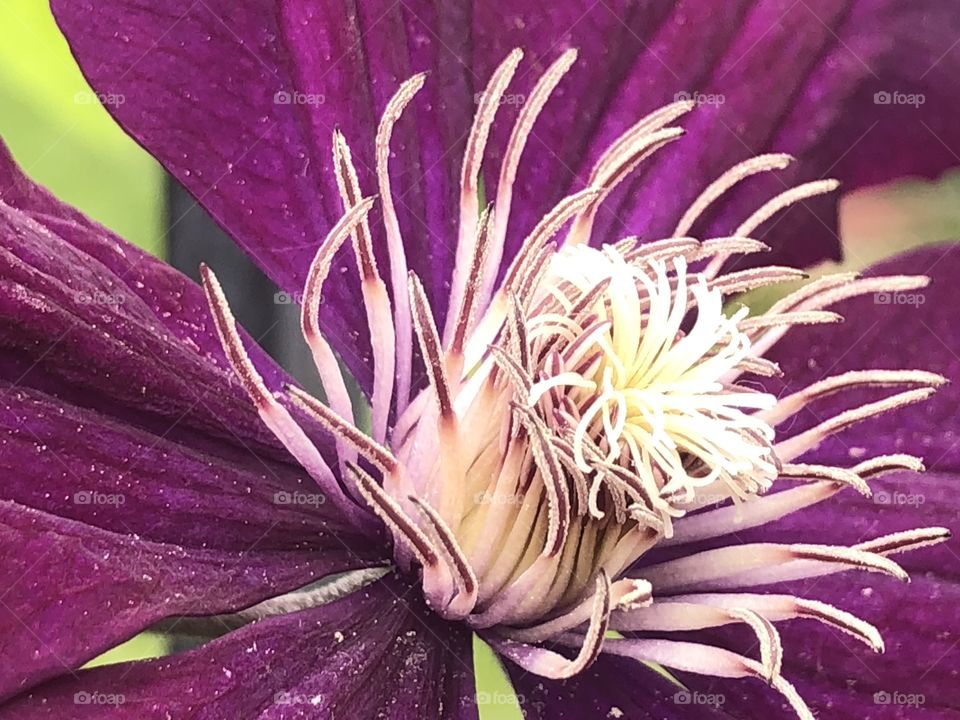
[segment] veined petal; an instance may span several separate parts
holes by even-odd
[[[221,364],[218,359],[219,345],[202,292],[190,279],[166,263],[123,239],[74,208],[64,203],[26,176],[0,139],[0,200],[19,210],[81,253],[87,255],[114,275],[113,281],[124,286],[152,311],[161,327],[208,357],[216,364]],[[279,370],[268,364],[262,371],[272,377]]]
[[[689,684],[686,691],[649,667],[630,659],[602,654],[594,664],[579,675],[562,683],[548,681],[524,671],[509,662],[506,666],[518,697],[522,697],[522,707],[526,720],[580,720],[584,718],[609,718],[615,720],[659,720],[666,718],[681,720],[717,720],[728,717],[719,707],[702,702],[693,703],[692,689],[700,688],[707,693],[707,682],[702,678],[697,678]]]
[[[376,543],[363,539],[345,523],[305,471],[287,464],[251,456],[243,463],[186,446],[28,388],[21,388],[0,381],[0,472],[6,478],[0,486],[0,498],[112,532],[137,536],[146,541],[177,544],[181,547],[242,552],[254,546],[262,550],[317,550],[374,559]]]
[[[83,69],[97,90],[121,95],[126,101],[110,108],[120,122],[193,192],[219,222],[287,291],[298,291],[323,230],[337,218],[337,194],[330,168],[329,137],[338,125],[352,144],[362,191],[374,188],[376,118],[403,79],[425,69],[433,74],[394,132],[390,170],[393,188],[405,188],[397,208],[409,265],[423,280],[441,327],[446,316],[446,286],[452,271],[460,158],[479,92],[497,64],[515,47],[526,48],[528,60],[501,99],[484,167],[499,165],[517,113],[541,72],[565,47],[580,47],[580,63],[560,82],[541,114],[515,180],[505,262],[547,209],[584,183],[598,157],[641,114],[680,96],[700,105],[683,144],[700,148],[694,167],[681,159],[679,148],[665,151],[632,177],[600,209],[595,226],[600,239],[616,240],[627,230],[662,238],[706,185],[730,166],[752,155],[773,150],[794,154],[799,161],[779,176],[749,182],[711,206],[697,230],[725,236],[770,195],[829,172],[851,188],[909,173],[936,174],[955,162],[943,146],[957,144],[956,93],[950,91],[960,60],[956,14],[934,0],[906,4],[893,0],[822,1],[792,4],[785,0],[736,0],[719,15],[710,0],[667,3],[567,3],[547,13],[492,1],[474,9],[462,3],[367,3],[350,9],[318,0],[226,2],[90,0],[52,3]],[[791,209],[789,223],[768,222],[779,260],[803,264],[838,254],[833,199],[816,199]],[[323,326],[355,375],[369,388],[368,342],[356,274],[349,272],[329,293]],[[877,92],[913,98],[913,104],[873,99]],[[804,61],[776,62],[786,52]],[[354,263],[344,254],[339,261],[349,270]]]
[[[93,407],[127,421],[201,445],[211,445],[249,457],[250,450],[284,458],[274,437],[266,430],[228,368],[199,288],[184,276],[46,196],[21,176],[11,197],[18,207],[0,202],[0,376],[19,385],[36,386],[76,404]],[[255,356],[269,380],[280,385],[288,377],[256,347]]]
[[[55,676],[72,673],[81,664],[166,617],[177,615],[208,615],[243,609],[271,595],[278,595],[309,583],[312,579],[361,565],[355,556],[345,551],[327,553],[303,552],[295,549],[279,552],[207,550],[145,540],[134,535],[106,531],[83,522],[62,518],[5,500],[0,502],[0,543],[5,549],[0,567],[0,580],[4,589],[0,609],[0,631],[4,638],[4,651],[0,659],[0,697],[5,698]]]
[[[388,578],[329,604],[256,623],[190,652],[147,662],[102,667],[51,682],[0,707],[0,718],[23,720],[69,717],[79,720],[109,716],[118,720],[158,720],[162,718],[195,716],[273,720],[295,717],[364,718],[388,717],[433,720],[477,720],[470,634],[429,615],[426,609],[403,598],[408,588]],[[77,703],[75,697],[85,695],[123,699],[108,706],[97,702]]]
[[[841,330],[825,327],[792,329],[771,352],[791,383],[781,395],[853,369],[923,367],[953,380],[922,406],[904,408],[865,422],[856,431],[831,438],[805,456],[805,462],[836,464],[849,468],[872,454],[907,449],[921,451],[930,470],[923,474],[901,471],[869,479],[872,498],[845,488],[828,502],[806,508],[771,524],[684,549],[684,553],[732,542],[787,542],[814,537],[821,543],[850,545],[879,536],[921,526],[942,526],[960,533],[960,510],[957,503],[955,461],[957,385],[960,339],[952,308],[960,261],[952,244],[915,251],[878,264],[867,275],[929,275],[933,281],[928,287],[899,293],[870,294],[835,306],[848,320]],[[840,631],[806,620],[794,620],[779,626],[785,648],[783,671],[814,711],[823,716],[845,720],[864,717],[865,708],[884,720],[941,720],[960,714],[960,697],[951,678],[957,663],[960,628],[953,608],[960,599],[960,562],[952,542],[933,549],[893,557],[912,577],[909,587],[882,576],[842,575],[802,580],[776,586],[775,592],[815,598],[856,615],[879,628],[887,650],[879,656],[845,638]],[[789,433],[797,432],[871,396],[867,390],[824,397],[800,412]],[[776,707],[759,698],[739,706],[733,684],[716,681],[716,691],[729,694],[724,709],[737,717],[747,718]],[[724,630],[711,632],[711,641],[745,653],[753,642],[748,633]]]
[[[595,230],[611,241],[636,232],[647,238],[666,237],[693,198],[723,171],[743,159],[766,152],[790,153],[798,161],[775,177],[749,182],[711,209],[694,230],[724,236],[764,200],[791,186],[828,175],[840,179],[846,190],[908,174],[934,175],[957,163],[941,141],[956,150],[960,136],[949,120],[954,99],[949,98],[960,56],[955,44],[960,22],[935,0],[905,4],[892,0],[825,0],[796,4],[783,0],[738,0],[721,4],[707,0],[655,3],[621,2],[567,2],[548,15],[507,2],[485,3],[475,11],[476,46],[485,48],[476,65],[477,76],[485,78],[512,47],[521,47],[543,67],[564,47],[578,47],[580,58],[533,131],[536,139],[554,152],[526,152],[515,187],[512,242],[518,242],[538,219],[536,201],[553,202],[569,189],[573,174],[583,183],[598,156],[642,114],[678,99],[691,99],[699,105],[686,122],[687,137],[636,173],[599,213]],[[801,266],[839,253],[833,197],[798,206],[766,239],[775,249],[775,261]],[[531,73],[510,91],[522,99],[538,73]],[[683,160],[690,143],[702,151],[696,167]],[[490,146],[502,149],[510,125],[505,121]],[[915,105],[905,104],[910,94],[925,96]],[[779,62],[785,51],[798,61]],[[772,230],[776,218],[761,230]]]
[[[320,498],[314,483],[279,448],[228,369],[200,290],[186,278],[63,205],[21,175],[4,152],[0,154],[0,173],[5,184],[0,212],[0,432],[5,481],[1,490],[2,520],[3,633],[9,648],[0,671],[0,693],[10,693],[73,668],[168,615],[218,613],[240,609],[331,574],[380,562],[376,544],[359,538]],[[284,383],[287,377],[255,347],[253,352],[270,383]],[[36,661],[25,669],[23,657]]]
[[[957,416],[960,369],[960,328],[951,309],[956,303],[956,278],[960,270],[960,245],[946,244],[917,250],[880,263],[867,271],[867,276],[930,276],[929,286],[900,292],[877,292],[839,303],[832,307],[847,318],[842,327],[807,327],[792,329],[769,353],[769,357],[780,364],[789,385],[769,380],[771,389],[781,397],[819,380],[852,370],[921,368],[942,375],[953,383],[940,388],[928,401],[917,406],[905,408],[864,421],[853,431],[826,439],[819,448],[808,452],[804,461],[854,465],[860,458],[907,449],[922,456],[928,467],[954,470],[960,459],[960,427]],[[843,410],[875,398],[870,389],[841,393],[817,401],[797,414],[788,434],[796,434]],[[857,439],[853,445],[849,439],[855,432]]]
[[[467,48],[467,9],[456,5],[367,3],[350,11],[340,5],[313,0],[282,3],[271,0],[237,3],[218,0],[201,4],[174,0],[158,3],[122,2],[54,5],[56,17],[72,41],[82,68],[96,86],[115,85],[129,102],[115,117],[182,182],[236,240],[286,291],[299,292],[318,243],[340,213],[339,196],[331,167],[330,136],[340,126],[353,147],[361,187],[366,195],[376,188],[374,143],[379,115],[402,80],[421,70],[435,71],[435,81],[396,129],[393,149],[398,155],[390,164],[393,186],[405,189],[396,209],[408,246],[409,266],[421,276],[435,302],[446,293],[439,284],[450,275],[453,254],[445,243],[456,217],[445,212],[457,202],[460,152],[473,110],[470,72],[454,59]],[[322,320],[323,328],[352,371],[364,384],[370,380],[367,333],[354,333],[366,323],[353,271],[328,290]],[[347,250],[338,257],[338,266],[354,267]],[[125,40],[115,44],[117,26],[124,27]],[[428,37],[431,41],[408,44],[413,37]],[[383,227],[373,227],[380,246]],[[162,77],[161,88],[147,90]]]

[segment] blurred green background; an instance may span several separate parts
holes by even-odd
[[[46,3],[39,0],[0,0],[0,26],[3,30],[0,45],[0,133],[25,171],[60,197],[142,247],[158,255],[164,256],[164,174],[155,162],[120,130],[90,93],[50,15]],[[843,200],[841,230],[848,255],[844,267],[859,268],[901,249],[924,243],[960,237],[960,176],[955,174],[940,182],[911,181],[850,195]],[[486,647],[477,645],[479,699],[483,720],[511,720],[521,716],[497,662]],[[168,648],[164,637],[145,634],[97,659],[97,664],[161,655]]]
[[[59,196],[151,252],[162,254],[162,172],[157,164],[118,128],[91,94],[51,16],[46,3],[41,0],[0,0],[0,104],[0,133],[25,171]]]

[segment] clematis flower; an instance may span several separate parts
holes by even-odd
[[[470,637],[480,635],[505,662],[528,718],[902,717],[955,718],[956,556],[945,541],[957,517],[952,481],[959,329],[952,318],[953,277],[960,267],[952,245],[910,253],[868,271],[813,280],[761,312],[729,303],[742,292],[803,278],[794,265],[836,255],[829,170],[851,187],[903,174],[940,172],[955,129],[951,13],[938,2],[768,3],[657,3],[653,8],[559,5],[547,11],[403,4],[345,12],[313,2],[127,2],[53,3],[60,22],[94,88],[125,97],[111,109],[289,293],[302,293],[302,331],[326,391],[322,401],[301,390],[239,329],[213,270],[202,268],[203,288],[61,204],[1,156],[3,463],[0,718],[477,717]],[[79,671],[82,663],[148,627],[184,622],[230,630],[195,650],[151,661]],[[877,129],[864,119],[875,94],[904,87],[925,95],[924,107],[889,107],[898,122]],[[349,368],[370,401],[369,428],[355,411],[339,361]]]

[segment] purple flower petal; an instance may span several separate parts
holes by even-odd
[[[478,46],[485,48],[474,69],[484,79],[511,47],[522,46],[544,66],[562,46],[581,47],[581,60],[565,82],[562,101],[553,102],[537,126],[521,170],[515,205],[529,213],[523,224],[532,227],[538,203],[567,191],[572,171],[583,181],[597,155],[639,116],[681,97],[691,97],[701,105],[684,124],[688,136],[655,157],[600,213],[596,230],[612,239],[634,233],[650,239],[669,235],[683,210],[705,186],[727,168],[747,157],[770,151],[791,153],[800,161],[776,177],[751,182],[719,204],[694,230],[726,235],[766,199],[792,185],[826,176],[839,177],[847,190],[907,174],[935,174],[957,163],[955,153],[942,145],[957,147],[960,134],[949,122],[955,73],[960,57],[953,44],[960,33],[957,18],[935,0],[906,5],[892,0],[824,0],[813,3],[746,0],[722,3],[698,0],[672,3],[563,3],[545,17],[537,10],[521,11],[512,3],[484,3],[475,20]],[[768,224],[776,261],[801,266],[839,254],[833,197],[790,211],[788,218]],[[874,104],[874,93],[924,94],[922,106]]]
[[[2,381],[0,385],[0,471],[6,478],[0,489],[0,498],[116,533],[137,535],[140,539],[192,548],[242,552],[256,546],[261,551],[299,549],[305,551],[361,556],[367,561],[378,559],[378,544],[357,536],[320,493],[314,481],[299,467],[247,455],[238,462],[173,442],[33,390],[18,388]]]
[[[953,609],[960,603],[960,559],[952,542],[895,558],[912,575],[909,585],[874,575],[848,573],[764,587],[757,590],[820,600],[861,617],[879,628],[887,649],[878,655],[838,631],[811,620],[795,620],[778,625],[784,648],[783,674],[819,716],[848,720],[918,720],[960,717],[960,692],[953,680],[960,652],[960,624]],[[960,532],[960,511],[955,490],[958,480],[955,473],[931,472],[923,476],[904,472],[875,480],[873,501],[849,490],[820,505],[799,512],[769,526],[736,534],[734,542],[811,542],[848,545],[896,531],[926,526],[944,526]],[[758,706],[771,712],[780,707],[780,698],[752,692],[748,684],[684,676],[684,681],[694,683],[704,692],[719,692],[731,699],[723,708],[743,720],[756,717]],[[697,641],[718,644],[753,658],[757,653],[755,636],[740,628],[697,634]],[[922,696],[919,707],[909,705],[909,699]],[[736,696],[750,698],[741,706],[732,700]]]
[[[0,628],[6,646],[0,666],[0,694],[9,693],[75,667],[161,618],[178,614],[211,614],[245,607],[326,575],[380,562],[382,547],[359,536],[318,497],[315,485],[276,444],[228,369],[199,289],[183,276],[98,227],[26,180],[4,154],[0,154],[0,173],[6,189],[0,207],[0,435],[5,482],[0,490],[0,534],[7,549],[0,562]],[[268,380],[278,384],[286,376],[255,350]]]
[[[511,662],[506,665],[526,720],[581,720],[585,718],[604,718],[630,720],[719,720],[728,716],[709,704],[686,702],[691,695],[645,665],[629,659],[608,655],[602,655],[593,665],[582,673],[567,681],[552,681],[527,673]],[[693,681],[689,687],[694,688],[704,683]]]
[[[251,402],[235,380],[221,351],[202,292],[190,279],[97,226],[30,183],[0,153],[0,180],[12,180],[0,211],[0,377],[17,384],[37,387],[75,404],[92,407],[163,435],[251,459],[251,451],[288,459],[273,436],[263,426]],[[251,347],[259,366],[271,385],[278,386],[288,377],[256,347]]]
[[[202,290],[190,279],[166,263],[124,240],[71,206],[60,201],[48,191],[28,178],[16,164],[6,147],[0,141],[0,196],[3,202],[19,210],[81,253],[88,255],[112,274],[102,282],[122,284],[154,313],[156,321],[167,331],[202,354],[216,366],[227,368]],[[278,367],[256,348],[252,348],[262,374],[272,383],[281,384],[286,378]]]
[[[784,369],[785,394],[831,375],[862,368],[915,368],[937,372],[954,381],[925,402],[889,413],[845,431],[804,456],[804,462],[852,465],[864,457],[893,452],[914,453],[923,456],[931,470],[925,474],[897,473],[872,480],[873,498],[865,498],[851,490],[764,527],[725,538],[723,542],[812,542],[845,546],[894,532],[927,526],[941,526],[960,533],[960,505],[957,500],[956,454],[960,332],[954,313],[960,258],[960,245],[950,244],[918,250],[886,261],[868,270],[868,275],[927,274],[933,283],[924,290],[864,297],[839,304],[836,309],[847,318],[842,326],[794,328],[770,354]],[[960,654],[960,620],[954,609],[960,601],[960,557],[953,542],[895,558],[913,577],[909,586],[877,575],[843,574],[783,584],[763,590],[821,600],[858,615],[879,628],[886,644],[886,653],[877,656],[838,632],[812,621],[794,620],[780,627],[785,651],[783,673],[821,716],[845,720],[935,720],[960,717],[960,693],[953,678]],[[780,707],[780,699],[743,696],[742,684],[711,680],[704,692],[723,692],[731,700],[723,706],[736,717],[752,718]],[[850,394],[839,394],[817,402],[804,412],[793,430],[799,431],[858,403]],[[747,633],[734,629],[712,632],[713,640],[742,653],[755,654],[755,639]],[[717,545],[715,541],[698,545],[698,549]]]
[[[960,268],[960,244],[946,244],[913,251],[875,265],[866,275],[927,275],[933,280],[929,287],[915,291],[870,295],[839,304],[836,308],[847,319],[840,325],[793,329],[769,354],[784,370],[785,385],[776,392],[787,393],[825,377],[851,370],[879,368],[920,369],[939,373],[952,382],[923,403],[864,422],[824,443],[818,450],[809,454],[810,462],[851,463],[858,457],[891,452],[907,452],[922,456],[929,467],[954,470],[960,458],[960,431],[955,410],[960,399],[960,326],[954,312]],[[797,417],[796,432],[872,396],[863,392],[854,399],[850,394],[835,395],[817,403]]]
[[[395,718],[399,720],[476,720],[477,714],[469,632],[440,621],[417,605],[411,606],[401,596],[408,589],[390,579],[363,589],[336,602],[251,625],[185,654],[142,663],[102,667],[49,683],[0,707],[0,717],[21,720],[70,717],[149,720],[169,717],[262,718]],[[108,707],[95,700],[122,696],[123,701]]]
[[[0,501],[0,543],[7,549],[0,564],[0,632],[4,639],[4,651],[0,657],[0,697],[6,697],[51,677],[71,673],[84,662],[167,616],[180,615],[207,615],[237,610],[254,604],[267,595],[277,595],[308,583],[311,579],[360,565],[347,550],[264,552],[252,547],[245,551],[190,548],[140,539],[136,535],[110,532],[77,521],[61,518],[7,501]]]
[[[795,4],[782,0],[740,0],[722,7],[706,0],[672,3],[565,3],[545,13],[492,2],[472,9],[458,4],[367,4],[349,10],[312,0],[289,3],[168,0],[160,4],[115,0],[52,3],[84,71],[96,88],[124,98],[110,107],[117,119],[195,194],[210,212],[286,290],[299,291],[316,244],[341,210],[330,166],[330,134],[339,125],[353,146],[363,189],[372,194],[373,140],[379,113],[398,84],[418,70],[432,70],[426,87],[396,131],[391,169],[401,224],[413,268],[423,276],[441,323],[451,262],[461,153],[475,102],[496,64],[515,46],[526,47],[528,58],[508,96],[517,102],[501,108],[488,154],[487,197],[493,197],[495,171],[512,118],[541,71],[567,46],[581,47],[581,60],[559,88],[534,130],[517,179],[509,241],[514,245],[558,198],[582,181],[600,151],[642,114],[684,92],[710,99],[688,123],[689,135],[610,199],[597,222],[601,236],[612,238],[627,231],[652,237],[668,232],[695,195],[732,163],[771,149],[795,153],[801,161],[782,176],[750,183],[714,209],[699,231],[727,232],[768,197],[790,184],[831,173],[853,187],[911,173],[933,174],[956,162],[948,147],[957,143],[955,78],[960,57],[956,14],[935,0],[904,4],[895,0],[832,0]],[[833,199],[793,208],[774,236],[782,259],[802,264],[838,254]],[[329,288],[323,326],[362,383],[369,382],[369,350],[354,272]],[[924,97],[924,104],[874,104],[876,91]],[[785,53],[801,61],[782,63]]]

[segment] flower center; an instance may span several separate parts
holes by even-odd
[[[766,489],[778,474],[771,427],[751,410],[773,407],[774,397],[732,385],[750,351],[750,340],[739,326],[747,310],[725,316],[721,293],[700,273],[688,273],[684,255],[662,259],[629,241],[600,251],[586,246],[566,246],[538,271],[533,264],[515,273],[508,308],[488,352],[465,372],[452,409],[456,420],[438,435],[435,400],[414,405],[397,429],[409,425],[396,450],[405,466],[423,468],[406,489],[430,503],[445,520],[478,581],[477,605],[488,609],[469,620],[477,626],[524,623],[545,616],[583,596],[601,572],[616,578],[661,535],[672,536],[671,522],[695,502],[714,503],[730,497],[741,499]],[[481,318],[478,341],[490,329]]]
[[[731,256],[769,249],[751,236],[766,220],[797,202],[836,189],[835,181],[821,180],[790,188],[771,199],[726,236],[699,240],[689,235],[706,209],[735,185],[759,173],[784,169],[791,158],[773,153],[734,165],[695,199],[668,239],[643,243],[632,237],[596,250],[590,246],[593,221],[604,198],[645,159],[683,133],[669,124],[694,108],[691,102],[677,102],[640,119],[598,158],[585,189],[562,199],[525,238],[498,286],[517,166],[538,115],[576,56],[568,50],[542,75],[521,109],[504,153],[493,206],[479,208],[479,178],[490,127],[523,54],[516,50],[498,67],[480,100],[462,166],[459,238],[445,328],[438,328],[423,286],[407,266],[387,170],[393,126],[426,80],[421,74],[403,84],[387,107],[376,137],[376,170],[392,290],[380,275],[367,216],[375,201],[362,197],[350,150],[340,132],[333,134],[334,164],[345,212],[321,245],[307,275],[301,323],[327,395],[326,405],[298,388],[270,391],[248,356],[216,277],[203,267],[204,284],[226,355],[265,423],[355,527],[377,529],[369,507],[391,533],[397,566],[421,581],[425,598],[436,613],[476,629],[504,656],[545,678],[566,679],[587,667],[603,651],[693,672],[729,677],[761,677],[776,687],[804,720],[813,716],[780,673],[782,649],[773,621],[809,616],[880,649],[877,629],[842,610],[804,598],[728,591],[856,568],[907,577],[888,555],[943,541],[949,534],[940,527],[901,532],[850,547],[775,543],[722,547],[654,564],[641,560],[655,545],[680,546],[756,527],[821,501],[848,487],[869,496],[868,480],[891,470],[922,470],[919,459],[901,453],[867,458],[850,468],[792,462],[831,435],[867,418],[927,398],[945,378],[917,370],[862,370],[829,377],[782,399],[754,389],[740,378],[779,375],[780,369],[762,355],[796,324],[836,323],[841,317],[825,308],[854,295],[922,289],[928,278],[829,276],[813,281],[752,318],[746,308],[727,313],[723,301],[734,294],[803,277],[800,271],[774,266],[722,273]],[[352,237],[372,348],[371,433],[358,430],[336,356],[320,332],[318,316],[321,293],[335,254]],[[690,631],[732,623],[744,623],[759,639],[760,662],[710,646],[656,639],[606,638],[607,631]],[[842,412],[785,439],[776,428],[819,398],[853,388],[898,389],[893,395]],[[336,458],[323,456],[293,414],[302,412],[337,438]],[[412,379],[417,348],[428,378],[419,391]],[[547,642],[577,648],[574,659],[545,647]],[[794,481],[786,491],[767,493],[778,478]]]

